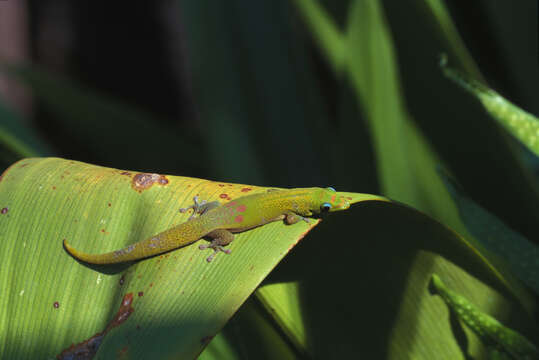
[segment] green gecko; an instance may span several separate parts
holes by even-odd
[[[303,220],[308,222],[307,217],[323,213],[348,209],[350,204],[346,196],[337,192],[332,188],[271,189],[266,192],[243,196],[223,204],[216,202],[198,202],[198,197],[194,198],[195,204],[179,211],[186,212],[189,208],[193,208],[193,213],[187,222],[182,223],[151,237],[126,247],[122,249],[102,254],[89,254],[78,251],[71,246],[64,240],[64,247],[75,258],[90,264],[111,264],[138,260],[156,255],[191,244],[202,238],[207,237],[212,239],[211,243],[198,246],[201,250],[211,248],[214,252],[206,259],[209,263],[219,251],[230,254],[230,249],[223,248],[235,239],[233,233],[241,232],[264,225],[271,222],[282,220],[289,225]]]
[[[438,275],[432,274],[432,284],[437,294],[441,296],[444,301],[472,331],[478,335],[481,340],[491,351],[490,358],[503,359],[530,360],[535,359],[539,359],[539,351],[536,346],[529,341],[523,336],[511,329],[506,327],[497,320],[481,311],[475,306],[462,296],[448,289]]]

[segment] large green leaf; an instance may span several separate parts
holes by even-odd
[[[144,177],[139,173],[95,166],[57,158],[29,158],[16,163],[3,173],[0,184],[1,230],[0,255],[4,270],[0,275],[0,287],[3,292],[0,298],[0,358],[13,359],[52,357],[73,344],[80,344],[69,351],[91,351],[90,344],[103,341],[96,358],[107,359],[122,354],[127,358],[137,359],[160,358],[192,358],[199,353],[274,266],[318,221],[304,222],[291,226],[276,222],[238,235],[231,246],[231,256],[220,255],[210,264],[205,261],[207,255],[193,245],[125,267],[89,267],[76,261],[66,253],[61,240],[66,239],[76,248],[89,252],[103,252],[119,248],[166,229],[187,219],[178,209],[191,204],[195,194],[206,200],[224,200],[263,190],[257,187],[181,177],[152,175]],[[384,199],[373,195],[348,194],[355,201]]]

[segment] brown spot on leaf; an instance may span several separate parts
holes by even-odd
[[[118,358],[123,359],[121,358],[126,358],[128,355],[129,346],[125,346],[119,350],[118,353]]]
[[[56,309],[60,308],[58,307],[60,306],[58,301],[57,301],[53,303],[53,307]]]
[[[134,312],[134,308],[131,306],[133,301],[133,293],[128,293],[123,297],[122,302],[119,309],[117,313],[111,322],[110,322],[105,331],[106,332],[110,331],[113,328],[120,325],[128,319],[130,315]]]
[[[125,275],[126,274],[122,275],[119,281],[119,285],[122,286],[124,284],[125,280]]]
[[[9,209],[8,211],[8,207],[3,207],[5,208],[2,208],[0,212],[1,214],[5,214],[8,213]]]
[[[89,360],[93,358],[102,342],[104,337],[110,330],[126,321],[135,309],[131,306],[133,299],[133,294],[128,292],[124,297],[117,313],[115,316],[107,326],[104,331],[96,334],[87,340],[78,344],[73,344],[68,348],[62,351],[56,358],[60,360]]]
[[[56,190],[56,186],[52,186],[52,190]]]
[[[167,185],[169,181],[166,176],[153,173],[138,173],[133,177],[132,182],[132,188],[140,193],[144,190],[148,189],[155,183],[162,186]]]
[[[73,344],[68,348],[63,351],[57,357],[58,360],[72,360],[76,359],[87,360],[92,359],[95,355],[104,337],[104,332],[96,334],[87,340],[81,343],[77,344]]]
[[[138,294],[139,297],[141,297],[145,294],[144,293],[143,291],[139,291]]]
[[[108,203],[108,207],[111,207],[111,203]]]

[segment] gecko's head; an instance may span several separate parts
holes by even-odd
[[[331,187],[325,188],[319,188],[315,197],[314,205],[312,211],[316,214],[323,214],[329,212],[344,210],[348,209],[350,207],[350,203],[346,197],[339,194],[335,189]]]

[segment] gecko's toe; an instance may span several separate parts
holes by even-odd
[[[216,255],[220,252],[222,252],[226,254],[230,254],[232,250],[224,248],[224,246],[211,242],[213,243],[199,245],[199,249],[202,250],[209,249],[213,249],[214,252],[206,259],[207,262],[211,262]]]

